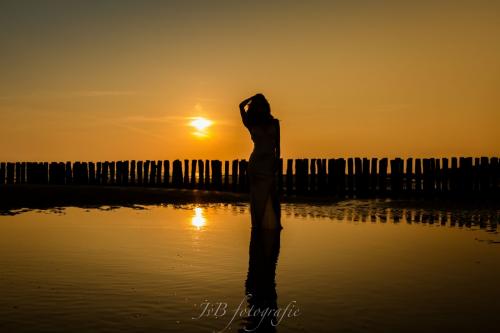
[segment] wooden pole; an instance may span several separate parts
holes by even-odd
[[[183,174],[184,178],[183,179],[183,187],[185,188],[189,188],[190,184],[189,175],[189,161],[190,160],[186,159],[184,161],[184,167]]]
[[[312,193],[314,193],[316,192],[317,178],[316,163],[316,159],[315,158],[311,158],[310,176],[309,181],[310,190],[308,190]]]
[[[431,188],[431,175],[430,177],[431,171],[431,160],[428,158],[424,158],[423,161],[423,187],[424,193],[427,197],[428,196],[432,193]]]
[[[51,162],[47,164],[49,164],[48,173],[48,183],[51,184],[57,184],[57,163],[55,162]],[[18,174],[18,170],[20,173],[20,164],[18,169],[17,165],[16,163],[16,184],[18,184],[18,179],[17,181]]]
[[[296,190],[297,194],[303,194],[307,192],[307,188],[308,184],[307,180],[308,176],[308,164],[306,159],[297,159],[295,165],[296,163]]]
[[[472,157],[468,157],[464,160],[466,161],[467,179],[467,191],[469,195],[472,194],[474,188],[473,187],[473,159]]]
[[[430,158],[430,173],[429,177],[430,183],[430,190],[433,195],[436,191],[436,159],[434,158]]]
[[[302,164],[301,169],[301,181],[302,183],[301,188],[302,186],[301,193],[303,194],[307,193],[309,190],[309,160],[304,158],[300,160]]]
[[[192,160],[191,163],[191,175],[190,184],[190,188],[195,188],[196,184],[196,168],[197,160]]]
[[[285,180],[286,186],[286,191],[287,195],[291,195],[293,192],[294,191],[293,186],[293,159],[287,159],[286,182]]]
[[[150,160],[146,160],[143,165],[143,185],[146,186],[149,184],[149,173],[151,161]]]
[[[96,184],[102,184],[102,162],[97,162],[96,165]]]
[[[130,182],[129,178],[130,176],[130,161],[127,160],[123,162],[123,182],[122,180],[123,185],[128,186]]]
[[[239,180],[238,178],[239,191],[241,192],[245,192],[247,189],[247,163],[245,159],[243,159],[239,161],[239,168],[238,172]]]
[[[122,161],[117,161],[116,164],[116,174],[115,183],[118,185],[122,185],[122,179],[123,181],[122,173],[123,169],[122,165]]]
[[[310,191],[311,193],[315,193],[316,191],[316,182],[317,178],[316,171],[316,159],[314,158],[311,159],[310,168]]]
[[[102,178],[102,183],[103,185],[107,185],[108,183],[108,177],[109,167],[109,163],[110,162],[106,161],[103,163]]]
[[[337,180],[338,190],[337,192],[341,198],[345,198],[346,182],[346,160],[343,158],[338,158],[337,161],[336,167],[337,171]]]
[[[408,194],[413,193],[413,158],[407,158],[406,163],[405,183],[405,192]]]
[[[205,180],[204,178],[205,183],[205,187],[206,189],[210,189],[210,183],[211,179],[210,174],[210,162],[209,160],[205,160]]]
[[[435,190],[437,193],[441,193],[442,189],[442,177],[441,162],[439,158],[435,158],[434,161],[434,168],[435,186]]]
[[[450,177],[449,166],[449,162],[448,158],[443,158],[442,161],[442,170],[441,174],[442,188],[442,192],[446,194],[449,193],[450,189],[450,185],[449,183]]]
[[[56,175],[55,173],[56,179],[56,184],[63,185],[65,184],[65,163],[63,162],[57,162],[56,165]]]
[[[420,158],[416,158],[418,159],[415,159],[415,192],[417,195],[421,194],[422,190],[422,163]]]
[[[328,191],[331,194],[336,194],[337,192],[337,188],[336,190],[337,184],[336,173],[337,171],[335,167],[335,164],[336,160],[332,158],[328,159],[327,173]]]
[[[363,182],[363,178],[362,159],[357,157],[355,158],[354,159],[354,190],[355,194],[359,196],[364,194],[363,191],[364,187]]]
[[[81,169],[81,164],[79,161],[75,161],[73,164],[73,184],[80,185],[82,182]],[[40,183],[40,179],[38,169],[39,171],[38,164],[37,162],[37,177],[36,175],[37,181],[35,182]]]
[[[15,162],[15,182],[16,184],[20,184],[21,182],[21,166],[20,162]]]
[[[150,160],[149,165],[150,165],[149,170],[148,186],[153,186],[155,185],[156,177],[156,161],[154,160]]]
[[[136,160],[131,160],[130,163],[130,184],[132,185],[136,185]]]
[[[473,160],[472,173],[472,191],[476,193],[477,195],[480,191],[480,158],[474,158]]]
[[[35,181],[33,182],[36,184],[43,184],[43,163],[39,162],[35,162],[33,166],[34,178]]]
[[[151,160],[150,163],[150,170],[149,185],[151,186],[155,186],[156,182],[157,174],[157,169],[156,162],[155,160]]]
[[[390,178],[389,176],[390,182],[391,194],[393,195],[397,195],[398,193],[397,182],[398,184],[398,170],[397,161],[393,159],[391,159],[390,161],[389,159],[390,169]]]
[[[96,181],[95,163],[93,162],[89,162],[89,184],[95,185]]]
[[[0,185],[4,185],[6,182],[6,164],[5,162],[1,162],[0,165]]]
[[[302,159],[295,159],[295,190],[296,194],[302,194],[304,191],[303,186],[304,182],[303,177],[303,173],[302,168],[303,170],[303,164],[304,164]]]
[[[21,165],[21,183],[26,183],[26,162],[22,162]],[[63,184],[64,182],[64,165],[63,167]]]
[[[109,171],[110,169],[109,176],[109,183],[111,184],[115,184],[115,161],[111,161],[109,165]]]
[[[378,193],[378,189],[379,185],[378,186],[379,181],[378,172],[378,159],[376,158],[372,158],[371,161],[370,184],[371,183],[370,188],[371,186],[371,192],[375,194],[376,193]]]
[[[220,160],[213,160],[211,161],[212,171],[212,180],[211,184],[212,188],[218,191],[222,190],[222,164]]]
[[[32,174],[32,162],[27,162],[26,165],[26,183],[31,184],[33,183]],[[0,185],[2,185],[6,183],[6,163],[2,162],[1,164],[0,162]]]
[[[216,186],[218,191],[221,191],[223,188],[223,177],[222,166],[222,162],[221,160],[217,160],[217,182]]]
[[[491,188],[490,192],[494,195],[495,195],[499,194],[500,190],[500,165],[498,157],[492,157],[490,161],[491,182]]]
[[[230,188],[229,179],[230,169],[230,165],[228,160],[227,160],[225,161],[224,162],[224,190],[228,191]]]
[[[198,188],[200,189],[204,189],[205,187],[205,183],[204,179],[205,169],[204,161],[200,159],[199,161],[198,159],[198,170],[199,168],[198,175],[199,173],[198,182]]]
[[[173,161],[173,166],[172,183],[173,187],[178,188],[182,187],[183,176],[182,175],[182,162],[179,160],[177,159]]]
[[[354,194],[354,163],[353,158],[348,158],[347,163],[348,161],[348,174],[347,183],[348,191],[348,195],[351,196]]]
[[[34,184],[41,184],[42,182],[42,172],[41,167],[42,163],[38,162],[34,162],[33,165],[33,174]]]
[[[164,160],[163,163],[164,172],[163,179],[163,186],[168,187],[170,183],[170,161],[168,160]]]
[[[88,185],[89,181],[88,164],[87,162],[82,162],[82,181],[84,185]]]
[[[460,157],[459,162],[460,162],[459,167],[460,190],[461,195],[469,195],[472,191],[472,158]]]
[[[456,157],[452,157],[451,161],[450,180],[450,192],[454,194],[458,194],[456,193],[459,192],[460,186],[459,188],[458,182],[459,176],[458,161]]]
[[[370,161],[368,158],[363,158],[362,163],[362,192],[365,197],[368,193],[370,188]]]
[[[144,162],[142,161],[138,161],[137,164],[137,185],[142,186],[144,182],[143,181],[143,173],[144,165],[143,167]]]
[[[232,162],[232,166],[231,183],[232,191],[235,192],[238,190],[238,170],[239,164],[238,160],[233,160]]]
[[[163,162],[162,160],[158,160],[156,163],[156,186],[160,187],[162,185],[162,181],[163,177],[162,178],[163,166]]]
[[[217,161],[215,160],[211,160],[210,162],[212,174],[210,185],[210,188],[216,190],[217,188]]]
[[[379,170],[380,168],[379,175],[380,173],[379,184],[380,188],[379,191],[381,195],[385,196],[387,192],[387,179],[388,159],[386,158],[382,158],[379,163]]]
[[[480,189],[481,193],[485,194],[489,192],[490,190],[490,182],[491,178],[490,173],[490,162],[488,157],[481,157],[480,162],[480,177],[479,175],[480,181]]]
[[[43,162],[42,165],[42,183],[44,184],[48,184],[48,162]]]

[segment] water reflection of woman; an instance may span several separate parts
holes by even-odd
[[[276,324],[276,316],[274,314],[278,308],[275,278],[276,269],[280,248],[280,230],[269,230],[252,228],[249,250],[249,267],[245,286],[248,303],[248,308],[251,312],[244,320],[244,331],[263,332],[275,332],[276,328],[272,323]]]

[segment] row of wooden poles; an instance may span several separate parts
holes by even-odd
[[[298,194],[318,194],[359,196],[414,194],[498,194],[500,189],[500,165],[497,157],[454,157],[450,158],[409,158],[381,159],[373,158],[287,159],[285,174],[283,158],[279,162],[276,183],[278,190],[289,195]],[[243,159],[230,161],[210,160],[167,160],[84,162],[0,162],[0,184],[52,184],[144,186],[183,188],[245,192],[249,190],[248,161]]]

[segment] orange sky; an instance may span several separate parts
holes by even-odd
[[[268,97],[274,115],[282,121],[282,157],[402,156],[500,155],[500,42],[500,5],[489,1],[427,1],[413,4],[391,1],[264,1],[176,1],[49,1],[1,1],[0,10],[0,160],[91,160],[205,158],[231,159],[248,157],[252,147],[249,135],[240,122],[238,102],[260,91]],[[195,136],[188,124],[197,115],[215,121],[205,137]]]

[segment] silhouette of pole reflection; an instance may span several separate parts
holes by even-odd
[[[247,277],[245,284],[245,289],[248,305],[248,314],[243,321],[244,328],[240,329],[240,332],[276,332],[276,310],[278,309],[275,277],[277,264],[280,248],[280,240],[281,230],[275,230],[252,228],[249,250],[249,267]]]

